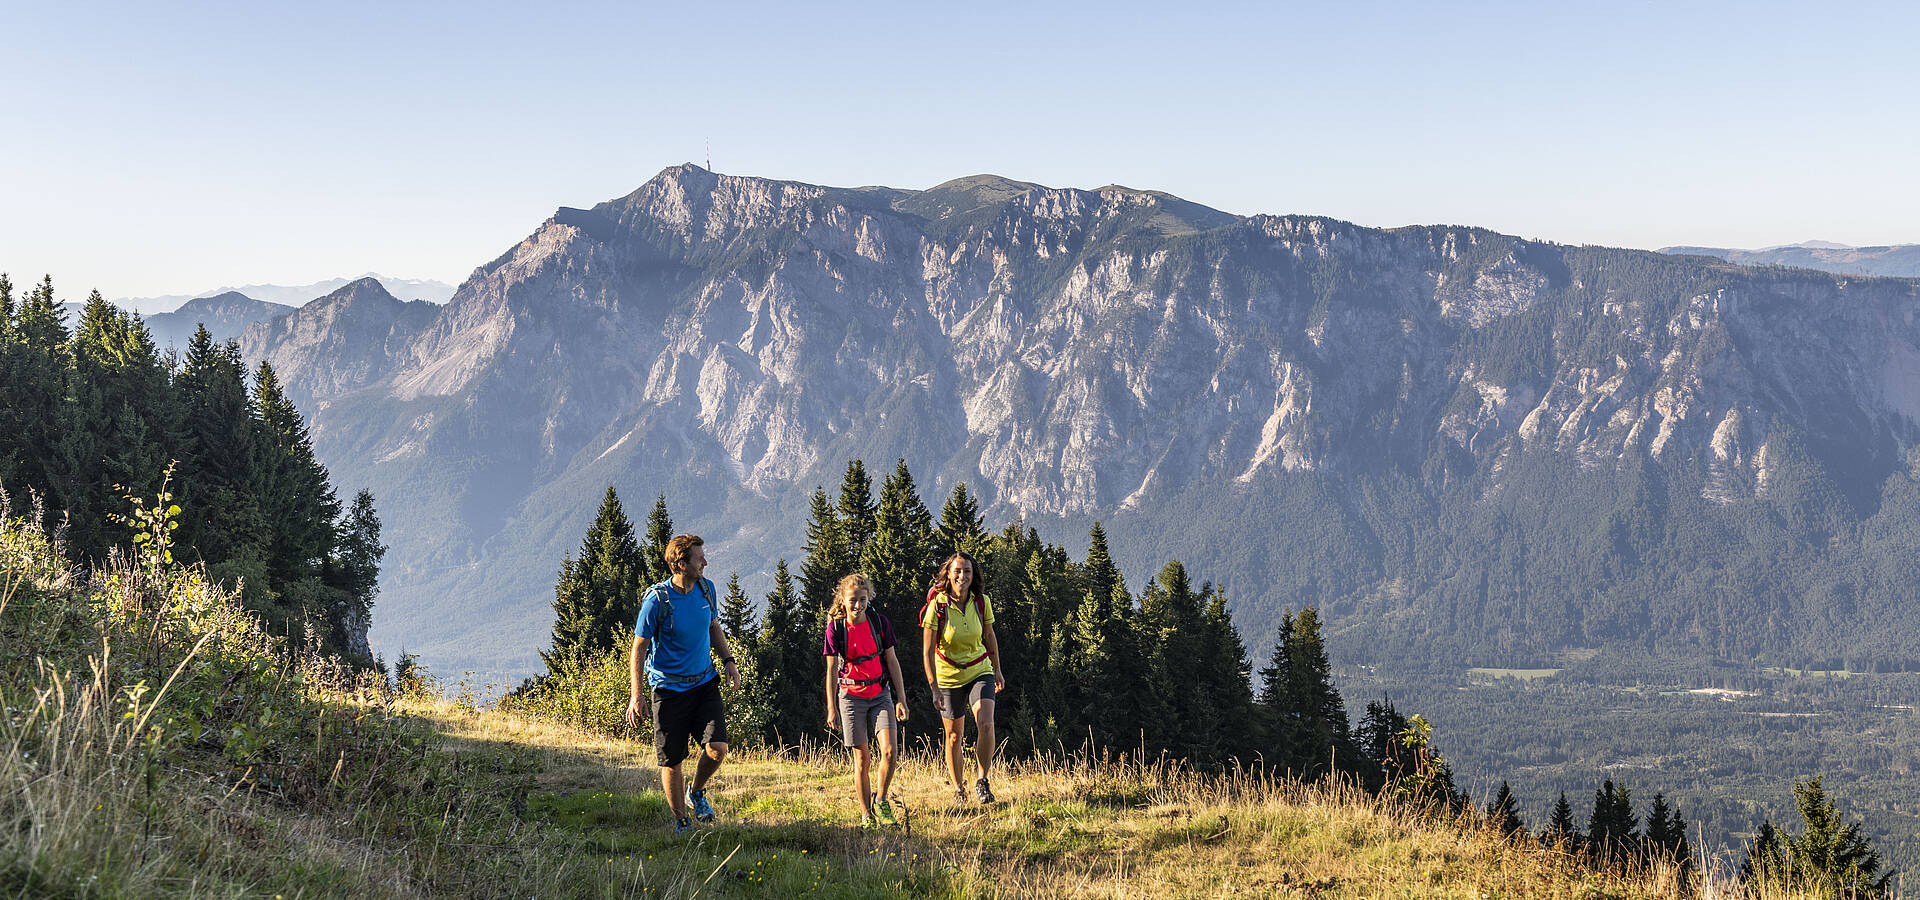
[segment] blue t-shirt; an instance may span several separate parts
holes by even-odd
[[[637,635],[650,641],[645,667],[649,686],[682,692],[702,685],[718,675],[711,659],[712,650],[710,628],[716,613],[708,599],[714,595],[712,582],[703,578],[694,592],[682,593],[669,580],[651,587],[643,599],[635,630]]]

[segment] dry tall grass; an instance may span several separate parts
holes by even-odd
[[[1003,765],[993,783],[1001,802],[989,807],[955,803],[940,760],[928,750],[907,754],[892,793],[908,811],[906,827],[882,832],[861,831],[844,749],[812,746],[775,752],[735,752],[711,788],[722,822],[682,842],[707,848],[702,863],[731,851],[735,860],[765,860],[784,851],[829,860],[847,896],[887,896],[890,889],[953,898],[1380,897],[1433,898],[1642,898],[1737,897],[1737,888],[1724,864],[1684,885],[1670,863],[1623,872],[1594,870],[1565,852],[1504,839],[1497,829],[1468,817],[1443,818],[1338,784],[1305,784],[1249,772],[1208,777],[1171,762],[1134,757],[1050,757]],[[546,796],[658,796],[650,746],[605,739],[516,716],[428,703],[417,710],[469,745],[506,744],[537,748],[542,761],[538,789]],[[665,836],[664,803],[659,803],[612,827]],[[712,896],[778,896],[724,877],[738,862],[688,875],[720,874],[723,887],[705,889]]]

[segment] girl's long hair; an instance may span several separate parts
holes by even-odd
[[[835,588],[833,599],[829,612],[829,621],[839,620],[851,623],[850,601],[855,592],[864,586],[869,596],[869,615],[872,615],[871,602],[875,593],[871,580],[864,573],[852,573],[840,579]]]
[[[952,562],[956,560],[965,560],[970,568],[971,576],[969,583],[969,598],[950,598],[950,602],[964,602],[969,599],[985,597],[980,567],[975,559],[965,552],[956,552],[945,560],[939,567],[933,587],[933,593],[936,597],[944,592],[950,594],[950,585],[948,574]]]

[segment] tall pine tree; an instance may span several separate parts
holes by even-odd
[[[617,650],[620,636],[634,627],[643,593],[641,550],[613,486],[608,487],[597,515],[584,537],[578,556],[563,561],[555,589],[552,649],[541,653],[551,675],[576,670],[581,662]]]
[[[897,634],[917,635],[917,616],[933,573],[931,516],[917,495],[917,488],[904,459],[899,460],[883,484],[870,538],[866,541],[859,568],[873,580],[875,591],[873,606],[894,624]],[[907,684],[925,684],[924,665],[916,646],[897,654]],[[914,718],[931,725],[932,706],[920,707],[917,697],[908,699],[916,706]],[[823,636],[826,620],[822,607],[814,634]]]
[[[785,560],[781,558],[776,565],[773,590],[765,597],[765,610],[760,631],[762,638],[756,645],[756,672],[775,673],[770,686],[770,742],[796,747],[803,739],[816,738],[823,733],[825,718],[823,687],[825,671],[820,635],[794,627],[802,600],[797,591]]]
[[[28,490],[36,491],[45,501],[47,510],[57,519],[59,511],[70,508],[77,466],[71,457],[74,447],[66,434],[73,421],[67,401],[72,367],[68,332],[49,277],[27,292],[14,316],[4,381],[0,381],[6,401],[0,405],[9,415],[0,431],[0,465],[9,477],[8,489],[23,501]]]
[[[1630,792],[1623,786],[1617,786],[1608,778],[1596,792],[1587,832],[1587,843],[1594,852],[1608,859],[1623,860],[1637,848],[1635,833],[1638,822],[1632,808]]]
[[[1509,839],[1524,838],[1525,828],[1520,816],[1516,800],[1508,782],[1503,780],[1497,793],[1487,810],[1487,821]]]
[[[255,465],[256,490],[269,531],[267,563],[270,575],[284,584],[317,575],[323,562],[333,553],[336,540],[334,524],[341,511],[326,469],[314,454],[305,421],[282,390],[271,364],[261,361],[254,378],[254,409],[261,426],[257,450],[260,456]]]
[[[863,557],[866,543],[873,534],[877,509],[872,492],[872,481],[861,459],[854,459],[848,463],[838,494],[837,512],[850,558],[858,560]]]
[[[1577,850],[1580,842],[1580,834],[1576,829],[1573,811],[1566,792],[1562,791],[1550,814],[1548,825],[1541,833],[1540,837],[1543,844],[1562,847],[1568,850]]]
[[[666,566],[664,555],[667,545],[675,534],[664,494],[659,494],[648,518],[644,546],[642,550],[644,567],[640,573],[643,582],[642,591],[647,587],[670,579],[673,574]]]
[[[750,602],[740,586],[738,573],[734,572],[729,577],[721,614],[722,624],[731,642],[736,643],[736,655],[744,655],[756,637]]]
[[[169,459],[163,442],[169,430],[167,373],[142,322],[135,316],[115,310],[96,290],[89,297],[71,341],[74,375],[70,392],[72,417],[66,438],[70,456],[76,464],[72,505],[76,518],[68,542],[78,558],[100,559],[110,546],[119,544],[124,535],[107,525],[110,515],[120,510],[122,495],[152,496]]]
[[[356,494],[353,502],[336,529],[339,537],[332,581],[345,599],[338,618],[342,642],[350,654],[365,658],[371,656],[371,649],[365,642],[378,587],[379,564],[389,547],[380,543],[381,524],[376,511],[373,494],[363,489]]]
[[[933,536],[932,558],[937,563],[946,559],[956,552],[964,552],[978,559],[983,552],[989,538],[976,500],[964,481],[956,484],[943,507],[938,526]]]

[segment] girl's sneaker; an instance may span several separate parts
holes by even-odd
[[[705,791],[690,791],[686,794],[687,803],[691,808],[695,818],[704,823],[711,823],[715,817],[715,812],[708,800]]]
[[[694,830],[691,818],[681,817],[675,820],[674,829],[676,834],[684,834]]]
[[[899,825],[891,804],[888,800],[883,798],[877,801],[875,808],[877,821],[883,826],[894,827]]]

